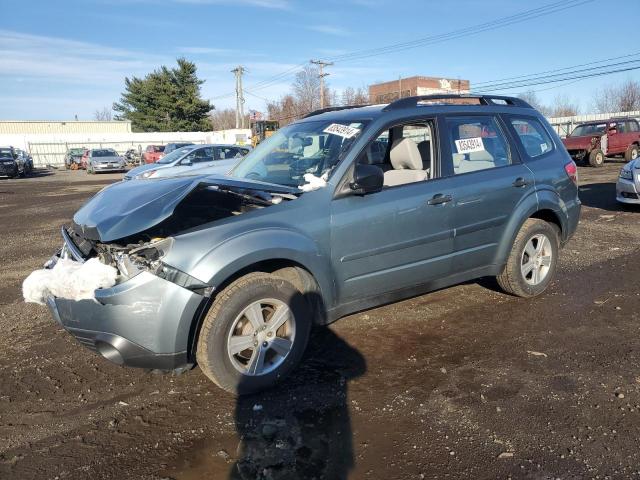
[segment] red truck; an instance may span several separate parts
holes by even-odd
[[[640,123],[634,118],[613,118],[608,120],[596,121],[579,124],[563,142],[571,157],[577,162],[583,162],[595,167],[603,166],[606,156],[624,155],[626,161],[635,160],[640,154]]]
[[[166,146],[160,145],[148,145],[142,155],[143,163],[150,164],[155,163],[162,157],[165,147]]]

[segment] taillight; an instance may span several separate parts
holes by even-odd
[[[564,167],[566,172],[569,177],[574,183],[574,184],[578,185],[578,175],[576,163],[573,161],[568,162]]]

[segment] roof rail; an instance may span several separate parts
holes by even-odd
[[[399,99],[388,104],[382,111],[386,111],[419,106],[421,105],[448,104],[459,104],[459,102],[453,102],[450,100],[464,100],[466,99],[477,100],[480,105],[507,105],[528,108],[532,108],[530,104],[523,100],[515,97],[491,95],[455,94],[435,94],[433,95],[414,96]]]
[[[309,113],[301,118],[306,118],[318,115],[323,113],[343,110],[357,108],[370,106],[370,104],[364,104],[362,105],[349,105],[329,107],[324,108],[313,111]]]

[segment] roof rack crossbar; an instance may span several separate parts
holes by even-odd
[[[365,104],[361,105],[348,105],[328,107],[312,111],[301,118],[306,118],[318,115],[323,113],[343,110],[357,108],[370,106],[370,104]]]
[[[507,105],[526,108],[533,108],[527,102],[521,99],[514,97],[495,95],[454,94],[435,94],[431,95],[413,96],[399,99],[388,104],[382,111],[387,111],[418,106],[422,102],[426,103],[431,102],[435,103],[442,100],[444,104],[448,100],[471,99],[477,99],[480,105]]]

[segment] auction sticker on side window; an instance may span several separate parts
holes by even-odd
[[[322,132],[337,135],[344,138],[352,138],[360,132],[360,129],[345,125],[338,124],[334,123],[325,128]]]
[[[459,140],[455,140],[456,147],[457,149],[457,153],[462,154],[484,151],[485,150],[482,139],[481,137],[476,137],[472,138],[468,138]]]

